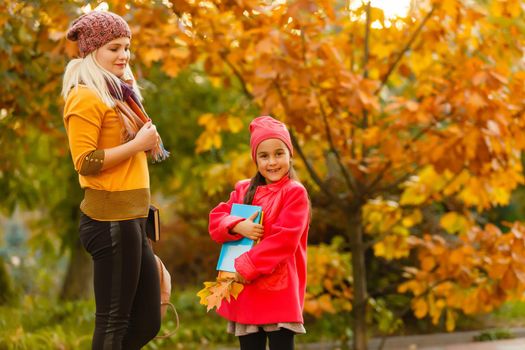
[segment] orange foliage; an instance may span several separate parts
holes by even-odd
[[[351,310],[353,296],[350,260],[349,254],[339,252],[341,241],[335,241],[330,245],[312,246],[308,248],[308,281],[307,290],[305,298],[305,312],[320,318],[325,313],[334,313]]]
[[[420,318],[427,316],[431,317],[434,324],[438,323],[442,315],[446,310],[447,329],[453,330],[458,311],[468,314],[483,313],[489,312],[500,306],[506,300],[520,297],[525,290],[525,224],[517,222],[509,225],[509,233],[504,233],[491,223],[484,227],[472,226],[456,240],[447,241],[439,236],[426,235],[421,239],[415,238],[411,241],[418,253],[420,268],[406,268],[407,281],[399,286],[398,290],[402,293],[411,292],[414,296],[412,307],[416,316]]]

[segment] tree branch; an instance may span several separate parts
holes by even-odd
[[[364,45],[363,68],[363,78],[368,78],[368,72],[369,50],[370,31],[371,15],[371,1],[368,1],[366,9],[366,17],[365,32]],[[364,108],[363,113],[362,128],[364,129],[368,128],[368,110]],[[362,159],[361,162],[366,158],[367,154],[367,149],[364,143],[361,146],[361,155]]]
[[[221,50],[219,53],[220,56],[223,60],[233,72],[239,81],[241,85],[242,89],[244,93],[248,98],[253,99],[254,97],[249,91],[240,71],[231,63],[227,57],[225,50]]]
[[[355,194],[357,190],[357,186],[353,177],[347,170],[344,166],[341,159],[340,155],[334,143],[326,111],[317,91],[318,87],[314,85],[309,78],[309,85],[314,89],[316,97],[319,102],[320,109],[323,119],[323,121],[328,142],[330,147],[330,151],[335,155],[337,162],[345,180],[347,186],[349,190]],[[304,30],[301,30],[301,38],[303,53],[303,62],[306,67],[310,66],[306,57],[306,39],[304,34]],[[282,94],[278,85],[277,87],[282,100]]]
[[[219,49],[218,54],[221,58],[232,71],[233,73],[237,78],[245,95],[250,99],[253,99],[254,97],[248,89],[245,81],[241,73],[230,61],[227,56],[228,50],[224,48],[220,50]],[[210,23],[212,31],[214,37],[216,36],[216,32],[215,27],[213,23]],[[175,12],[179,18],[180,18],[180,15],[176,12]]]
[[[316,172],[311,164],[306,157],[302,149],[299,144],[294,132],[293,129],[290,129],[290,134],[294,148],[294,149],[298,154],[302,160],[305,165],[308,172],[310,176],[319,187],[325,194],[328,198],[332,200],[339,205],[345,208],[348,207],[347,204],[342,201],[338,196],[331,192],[329,188],[325,184]]]
[[[452,280],[450,279],[443,279],[430,286],[417,297],[422,297],[427,295],[428,294],[435,288],[442,283],[448,282]],[[394,315],[393,320],[401,318],[403,316],[408,313],[411,309],[411,304],[406,305],[404,308],[397,312],[393,312]],[[384,335],[381,337],[381,341],[379,345],[378,350],[382,350],[384,347],[388,335]]]
[[[320,108],[323,120],[325,126],[325,130],[330,147],[330,151],[335,155],[338,165],[343,175],[343,177],[349,190],[355,194],[357,194],[357,186],[353,177],[351,173],[348,172],[341,159],[339,152],[334,143],[327,115],[324,107],[322,101],[319,101]],[[318,95],[316,94],[318,98],[319,99]]]
[[[392,165],[392,161],[388,160],[384,167],[377,175],[367,187],[367,192],[373,192],[375,187],[383,178],[385,174],[390,168]],[[410,145],[421,138],[423,136],[435,126],[436,122],[432,122],[426,127],[420,130],[418,134],[416,135],[409,141],[403,146],[403,152],[407,151]],[[406,177],[406,175],[394,182],[396,186],[399,184],[399,180],[404,180]],[[387,186],[391,188],[391,185]]]
[[[426,23],[432,15],[435,9],[434,5],[418,27],[414,32],[407,43],[405,45],[396,58],[393,63],[389,68],[387,72],[383,78],[380,85],[376,90],[374,94],[377,95],[384,86],[404,55],[410,48],[417,37]]]
[[[363,72],[363,76],[365,79],[368,78],[368,72],[369,50],[370,31],[371,19],[371,3],[372,2],[368,1],[366,9],[366,18],[365,31],[364,46],[363,67],[364,71]]]

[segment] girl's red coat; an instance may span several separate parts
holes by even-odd
[[[264,235],[261,241],[248,252],[236,259],[235,268],[246,280],[250,281],[236,299],[231,298],[230,302],[223,301],[217,312],[226,319],[245,324],[268,324],[282,322],[303,322],[302,314],[306,284],[306,252],[310,215],[309,199],[305,188],[298,182],[285,177],[278,182],[257,188],[252,204],[261,206],[263,210]],[[221,243],[242,238],[239,234],[231,234],[229,230],[244,218],[229,215],[233,203],[241,203],[249,186],[249,180],[244,180],[237,183],[227,202],[222,202],[210,212],[209,233],[214,241]]]

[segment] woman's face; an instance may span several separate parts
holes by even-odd
[[[272,138],[263,141],[257,146],[256,157],[258,170],[265,179],[268,184],[271,183],[277,182],[289,173],[290,165],[290,153],[285,143],[279,139]]]
[[[95,54],[96,61],[105,69],[120,78],[124,75],[125,70],[130,58],[130,53],[129,49],[130,45],[130,39],[126,37],[123,37],[112,40],[98,49]]]

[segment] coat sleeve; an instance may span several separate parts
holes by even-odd
[[[104,151],[97,149],[100,132],[104,114],[104,112],[98,104],[92,102],[98,98],[91,90],[84,88],[79,88],[70,92],[64,111],[64,121],[66,128],[72,157],[75,169],[80,175],[94,175],[100,172],[104,159]]]
[[[235,267],[236,271],[249,281],[253,280],[259,276],[265,274],[271,274],[277,266],[279,264],[294,254],[300,243],[301,238],[306,229],[309,224],[310,216],[310,209],[308,196],[305,188],[301,186],[294,186],[284,197],[284,201],[281,211],[273,224],[267,237],[249,251],[238,257],[235,262]]]
[[[244,220],[244,218],[230,215],[232,204],[242,202],[241,193],[241,189],[243,186],[242,182],[236,183],[235,190],[230,195],[228,202],[222,202],[213,209],[212,210],[209,215],[209,225],[208,227],[211,238],[218,243],[223,243],[227,241],[239,240],[244,237],[239,234],[233,234],[229,231],[238,223]]]

